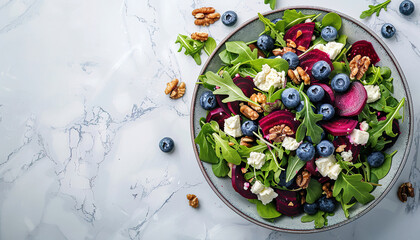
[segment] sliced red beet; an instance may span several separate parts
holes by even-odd
[[[353,161],[357,158],[361,150],[362,146],[363,145],[357,145],[357,146],[350,143],[349,138],[346,136],[341,136],[334,139],[333,144],[335,148],[337,148],[342,145],[346,145],[346,148],[345,146],[344,151],[348,151],[350,150],[352,151]]]
[[[218,105],[228,114],[230,115],[232,113],[229,108],[227,104],[228,103],[224,103],[221,101],[229,96],[225,95],[215,95]]]
[[[313,177],[314,176],[317,175],[316,167],[315,162],[315,158],[313,158],[313,159],[307,162],[306,163],[305,167],[307,171],[309,171]]]
[[[206,118],[206,122],[208,122],[212,121],[212,120],[217,122],[221,130],[222,129],[224,128],[224,120],[230,117],[231,116],[222,109],[224,108],[217,108],[210,111],[209,112]]]
[[[314,22],[310,22],[308,23],[304,23],[298,24],[290,28],[286,33],[284,37],[284,41],[289,39],[293,41],[296,45],[297,47],[301,46],[307,49],[309,48],[312,38],[314,30],[315,24]],[[298,31],[301,31],[302,33],[299,37],[297,34]],[[302,53],[298,50],[298,54]]]
[[[294,216],[300,213],[301,211],[301,204],[299,199],[298,198],[298,192],[296,191],[289,191],[276,189],[275,191],[277,192],[278,196],[275,200],[276,200],[276,210],[281,213],[287,216]]]
[[[322,60],[326,62],[331,66],[331,72],[334,68],[328,54],[318,49],[315,49],[310,51],[301,57],[299,58],[300,62],[299,66],[300,66],[307,72],[311,79],[311,83],[312,81],[314,83],[320,81],[313,78],[311,71],[313,66],[316,62],[317,62]]]
[[[246,191],[244,188],[245,183],[248,183],[244,177],[244,176],[241,170],[241,166],[235,165],[233,165],[232,170],[232,177],[231,182],[232,180],[232,185],[236,192],[237,192],[242,196],[248,199],[257,199],[257,195],[253,194],[250,189],[252,188],[249,186]]]
[[[235,101],[233,102],[228,102],[227,105],[228,109],[235,115],[241,114],[240,113],[240,103],[239,101]]]
[[[326,182],[330,181],[330,178],[328,177],[322,177],[318,179],[318,182],[322,184],[326,183]]]
[[[346,93],[342,94],[336,94],[335,102],[334,103],[337,110],[337,114],[340,116],[350,117],[359,115],[362,112],[367,100],[367,93],[362,83],[356,81],[351,84],[349,89]]]
[[[265,138],[269,134],[269,130],[273,127],[277,125],[285,124],[285,125],[290,127],[295,133],[297,129],[300,124],[300,122],[295,118],[295,114],[285,110],[278,110],[280,111],[275,111],[262,118],[259,122],[259,124],[263,132]]]
[[[358,122],[357,120],[342,118],[341,118],[327,122],[321,123],[321,126],[328,132],[334,136],[345,136],[351,133],[354,129],[357,126]]]
[[[397,140],[401,132],[400,131],[399,123],[398,120],[394,119],[393,122],[392,127],[392,131],[398,135],[395,137],[391,137],[387,135],[385,134],[387,133],[383,133],[383,138],[384,136],[385,140],[391,140],[391,143],[386,144],[383,149],[387,149],[393,146]],[[378,121],[382,121],[386,120],[386,114],[383,112],[378,112]]]
[[[367,56],[371,59],[371,63],[374,64],[378,63],[380,60],[380,59],[375,50],[371,42],[365,40],[361,40],[356,42],[352,45],[350,53],[348,55],[348,61],[351,61],[356,55]]]
[[[335,99],[335,96],[333,90],[329,85],[321,83],[314,83],[314,85],[318,85],[322,88],[323,88],[326,94],[325,97],[326,95],[326,100],[331,103],[334,103]]]

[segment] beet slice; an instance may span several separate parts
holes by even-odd
[[[318,85],[322,88],[323,88],[326,93],[328,93],[325,96],[326,100],[331,103],[334,103],[335,99],[335,96],[333,90],[329,85],[321,83],[314,83],[314,85]]]
[[[345,146],[344,151],[348,151],[350,150],[352,151],[353,161],[357,158],[361,150],[362,146],[363,145],[357,145],[357,146],[350,143],[349,138],[346,136],[339,136],[341,137],[337,137],[333,142],[334,147],[336,148],[342,145],[346,145],[346,148]]]
[[[233,80],[234,83],[241,89],[245,96],[250,97],[253,93],[257,93],[255,89],[256,87],[251,77],[242,77],[238,74]],[[226,95],[216,95],[216,99],[219,105],[226,113],[230,115],[232,113],[237,116],[240,112],[240,101],[228,102],[229,103],[224,103],[221,101],[229,96]]]
[[[317,62],[322,60],[326,62],[331,66],[331,72],[334,68],[328,54],[318,49],[315,49],[310,51],[301,57],[299,58],[300,62],[299,66],[300,66],[307,72],[311,79],[311,82],[315,83],[320,81],[313,78],[311,71],[313,66],[316,62]]]
[[[248,187],[246,191],[244,188],[244,184],[247,183],[248,183],[244,177],[244,176],[241,170],[241,166],[235,165],[233,165],[232,170],[232,177],[231,182],[232,180],[232,185],[236,192],[237,192],[242,196],[248,199],[257,199],[257,195],[253,194],[251,191],[251,187]]]
[[[307,49],[309,48],[312,38],[315,26],[315,22],[311,22],[307,23],[304,23],[298,24],[290,28],[286,33],[284,37],[284,41],[289,39],[293,41],[296,45],[297,47],[301,46]],[[298,30],[299,31],[303,32],[302,33],[297,39],[297,34]],[[298,55],[302,52],[298,50]]]
[[[229,108],[227,104],[228,103],[224,103],[221,101],[229,96],[225,95],[220,95],[216,94],[215,96],[218,104],[229,116],[232,112]]]
[[[294,216],[300,213],[301,211],[301,204],[299,199],[298,201],[298,192],[296,191],[289,191],[277,189],[275,191],[277,192],[278,196],[275,200],[276,200],[276,210],[281,213],[287,216]]]
[[[383,133],[383,138],[384,136],[385,140],[391,140],[391,143],[389,143],[384,146],[384,150],[389,148],[393,146],[398,139],[399,136],[401,132],[400,131],[399,123],[397,119],[394,119],[392,125],[392,131],[398,135],[395,137],[391,137],[387,135],[385,134],[387,133]],[[386,120],[386,114],[383,112],[378,112],[378,121],[382,121]]]
[[[322,177],[318,179],[318,182],[322,184],[323,184],[331,180],[329,177]]]
[[[309,171],[310,172],[312,176],[316,176],[317,174],[317,172],[315,162],[315,158],[313,158],[313,159],[307,162],[306,163],[305,167],[307,171]]]
[[[297,129],[300,124],[300,122],[296,119],[295,114],[285,110],[278,110],[280,111],[275,111],[262,118],[259,122],[259,124],[263,132],[265,138],[266,137],[267,137],[271,128],[277,125],[285,124],[285,125],[290,127],[295,133]]]
[[[230,114],[226,113],[223,108],[220,107],[212,110],[208,113],[206,118],[206,122],[215,121],[218,123],[220,129],[223,129],[224,127],[224,120],[230,117]]]
[[[372,64],[374,64],[374,65],[380,61],[380,59],[375,50],[371,42],[365,40],[361,40],[356,42],[352,45],[350,53],[348,55],[348,61],[351,61],[356,55],[367,56],[370,58]]]
[[[367,100],[367,93],[363,85],[359,82],[353,82],[350,86],[348,92],[341,94],[336,94],[335,102],[334,103],[337,109],[336,113],[340,116],[350,117],[359,115],[362,112]]]
[[[345,136],[351,133],[354,129],[357,126],[358,122],[357,120],[342,118],[340,118],[335,120],[327,122],[321,123],[321,126],[328,132],[334,136]]]

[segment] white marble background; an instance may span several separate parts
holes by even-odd
[[[338,229],[319,234],[297,235],[274,232],[252,224],[238,216],[220,201],[203,178],[193,154],[189,132],[189,107],[196,78],[201,68],[189,57],[177,52],[178,47],[174,42],[178,33],[188,34],[201,29],[195,26],[190,12],[197,7],[212,6],[222,13],[227,10],[235,10],[239,16],[238,25],[259,13],[270,10],[261,0],[202,0],[0,0],[0,239],[222,239],[418,239],[420,215],[418,211],[420,178],[418,152],[420,145],[420,116],[416,115],[416,135],[409,161],[397,184],[409,180],[415,184],[417,197],[403,205],[396,197],[396,187],[375,209],[356,221]],[[393,39],[385,40],[401,64],[409,82],[416,111],[420,108],[418,70],[420,63],[420,0],[415,1],[417,8],[413,16],[406,17],[397,12],[400,1],[392,0],[388,11],[362,22],[378,33],[383,22],[391,22],[397,27],[397,34]],[[356,18],[371,4],[378,1],[278,0],[277,7],[296,5],[316,5],[336,9]],[[187,93],[181,100],[173,101],[163,94],[166,82],[176,77],[187,83]],[[224,26],[220,21],[208,28],[202,28],[219,41],[234,29]],[[171,136],[176,142],[176,150],[170,154],[161,153],[157,145],[163,136]],[[196,193],[202,206],[197,210],[189,207],[185,197],[186,193]]]

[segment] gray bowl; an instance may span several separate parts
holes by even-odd
[[[413,126],[413,113],[411,96],[407,82],[401,68],[390,50],[380,38],[372,31],[356,20],[346,15],[336,11],[328,9],[315,7],[295,7],[283,8],[263,14],[270,19],[282,17],[284,9],[296,9],[301,11],[305,14],[325,14],[329,12],[335,12],[342,17],[343,23],[341,31],[348,36],[348,41],[352,43],[358,40],[366,40],[371,42],[381,59],[378,65],[390,67],[394,81],[394,86],[395,90],[394,95],[397,99],[406,98],[406,103],[404,107],[405,119],[403,123],[400,122],[401,134],[392,149],[388,149],[387,152],[398,150],[398,152],[393,158],[391,169],[387,176],[380,181],[381,186],[376,188],[372,193],[375,197],[375,200],[365,205],[359,204],[355,205],[350,211],[350,219],[345,217],[341,207],[338,207],[334,216],[328,218],[328,226],[321,229],[314,229],[314,222],[302,223],[299,216],[292,218],[284,216],[273,222],[268,221],[260,217],[257,213],[255,205],[250,203],[233,189],[230,178],[218,178],[212,173],[211,165],[200,161],[198,153],[198,146],[194,143],[194,139],[200,131],[199,119],[206,116],[207,112],[200,107],[199,101],[199,97],[205,89],[200,85],[196,85],[194,91],[191,109],[191,135],[193,143],[193,148],[200,168],[205,178],[213,190],[222,201],[234,211],[244,218],[256,224],[273,230],[296,233],[308,233],[324,231],[339,227],[356,219],[362,216],[369,211],[383,199],[395,183],[403,168],[406,162],[412,140]],[[256,16],[239,27],[230,34],[221,42],[205,64],[200,75],[210,70],[216,72],[222,64],[218,54],[225,49],[224,44],[227,41],[233,41],[237,40],[248,42],[257,39],[259,34],[263,31],[264,27]]]

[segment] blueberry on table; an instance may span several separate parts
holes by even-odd
[[[321,105],[320,106],[318,110],[318,114],[322,114],[323,116],[323,120],[330,120],[334,117],[335,113],[335,109],[334,108],[331,104],[326,103]]]
[[[159,145],[160,149],[164,152],[171,152],[173,150],[174,146],[174,142],[170,137],[166,137],[162,139],[161,139],[159,143]]]
[[[262,50],[268,52],[270,52],[274,47],[274,39],[269,36],[270,35],[264,34],[260,36],[259,37],[257,40],[257,47]]]
[[[222,16],[222,23],[227,26],[233,26],[237,21],[237,14],[233,11],[226,11]]]
[[[384,38],[390,38],[394,35],[396,31],[395,27],[391,24],[390,23],[386,23],[382,26],[381,31],[381,33]]]
[[[318,154],[322,157],[327,157],[334,153],[334,148],[335,150],[333,143],[327,140],[324,140],[320,142],[316,147]]]
[[[318,209],[318,203],[316,202],[311,204],[307,203],[304,203],[303,208],[305,213],[307,213],[309,215],[313,215],[317,213]]]
[[[299,62],[299,59],[296,53],[291,52],[287,52],[281,57],[288,62],[289,66],[290,69],[294,69],[298,66]]]
[[[373,152],[367,157],[367,161],[370,166],[376,168],[382,166],[385,160],[385,157],[383,153],[379,152]]]
[[[309,98],[312,102],[318,102],[322,100],[325,94],[325,92],[323,88],[317,85],[311,85],[313,86],[309,87],[306,93]]]
[[[323,39],[328,42],[333,41],[337,38],[338,33],[335,27],[329,26],[325,26],[321,31],[321,35],[322,39]]]
[[[336,206],[336,203],[334,199],[332,198],[326,198],[326,196],[322,196],[318,201],[319,209],[322,211],[330,213],[334,211]]]
[[[295,182],[296,177],[295,177],[288,182],[286,182],[286,171],[282,171],[279,177],[279,181],[278,185],[288,188]]]
[[[350,80],[349,76],[343,73],[338,73],[340,74],[335,75],[331,81],[331,88],[336,92],[341,93],[345,92],[349,89],[351,81]]]
[[[318,80],[322,80],[327,79],[330,73],[331,73],[331,69],[330,65],[326,62],[322,60],[320,61],[319,61],[314,64],[312,69],[311,72],[314,78]]]
[[[277,18],[270,21],[275,24],[278,23],[276,22],[283,20],[281,18]]]
[[[248,120],[250,121],[246,121],[241,125],[241,129],[242,133],[246,136],[254,136],[254,133],[252,132],[257,132],[258,130],[258,125],[253,121],[252,121]]]
[[[404,0],[406,1],[402,1],[399,7],[399,11],[403,14],[405,15],[409,15],[412,14],[415,8],[415,7],[412,1],[408,0]]]
[[[201,105],[203,109],[208,110],[214,109],[216,107],[217,103],[216,97],[214,95],[211,91],[204,91],[200,97],[200,105]]]
[[[296,151],[296,155],[297,155],[299,159],[306,162],[312,160],[315,155],[315,149],[313,145],[307,142],[305,142],[301,144]]]
[[[285,106],[287,108],[291,109],[297,107],[300,103],[301,100],[299,92],[295,89],[293,88],[290,88],[286,89],[282,92],[281,97],[282,102]]]

